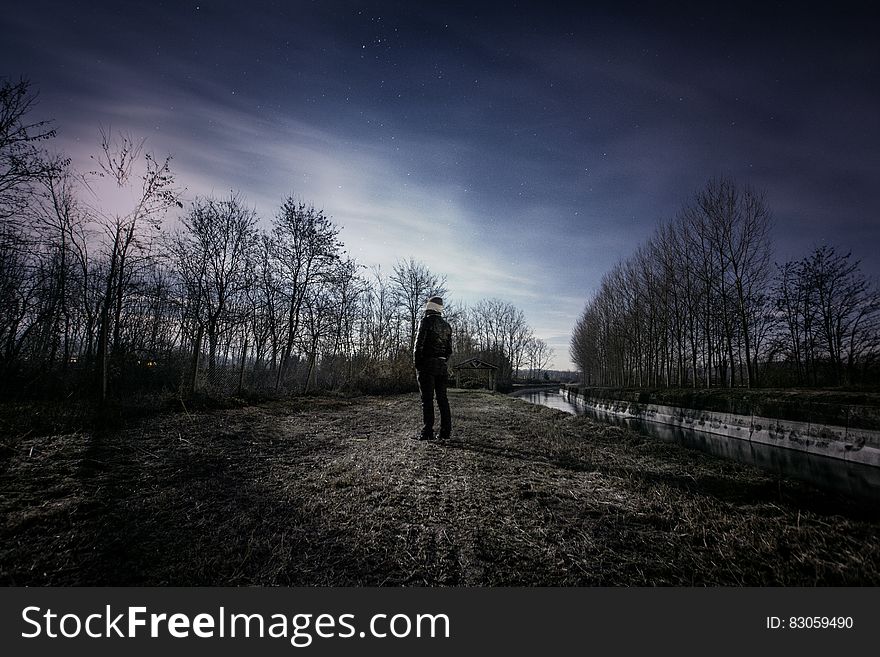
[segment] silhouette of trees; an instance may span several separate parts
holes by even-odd
[[[542,372],[549,364],[553,356],[553,351],[545,341],[540,338],[532,337],[527,342],[525,347],[526,357],[529,367],[529,379],[533,380],[540,379]]]
[[[199,336],[203,332],[207,339],[208,371],[213,375],[217,366],[218,346],[222,341],[230,345],[237,329],[246,323],[248,303],[246,291],[254,286],[253,267],[257,250],[256,211],[246,206],[240,196],[232,194],[226,199],[218,200],[213,198],[197,199],[188,213],[181,219],[181,226],[168,241],[168,251],[171,255],[173,266],[185,292],[184,315]]]
[[[102,401],[146,388],[178,392],[308,391],[317,387],[399,390],[415,388],[411,350],[425,300],[432,295],[447,296],[446,278],[413,258],[398,260],[389,276],[379,269],[367,270],[346,254],[336,225],[321,209],[290,196],[283,200],[270,226],[263,230],[257,213],[240,194],[197,198],[176,218],[174,231],[163,231],[169,211],[184,207],[169,157],[158,158],[147,150],[146,141],[101,129],[92,172],[78,175],[64,157],[45,153],[41,143],[55,135],[48,123],[27,121],[36,98],[24,81],[0,84],[0,371],[5,393],[54,392],[91,396]],[[527,360],[534,371],[547,365],[547,346],[534,338],[521,310],[495,298],[461,309],[446,299],[446,314],[454,321],[457,356],[479,354],[496,362],[510,377]]]
[[[468,345],[470,353],[498,366],[497,381],[499,388],[503,389],[509,385],[518,370],[522,368],[529,342],[533,337],[533,330],[528,324],[522,311],[511,303],[497,298],[481,299],[463,311],[465,318],[462,325],[467,328],[467,337],[459,336],[457,341]]]
[[[878,296],[849,255],[841,256],[831,247],[821,247],[804,260],[777,267],[776,279],[771,279],[770,211],[762,194],[727,179],[710,180],[683,208],[675,220],[664,224],[627,260],[615,266],[604,278],[574,328],[569,352],[588,384],[626,386],[756,386],[768,372],[781,384],[779,369],[790,361],[796,383],[853,383],[856,370],[875,362],[878,346],[877,318]]]
[[[823,245],[801,260],[778,265],[774,288],[774,295],[780,326],[777,338],[777,349],[793,362],[798,384],[815,384],[825,381],[836,385],[853,383],[859,366],[866,367],[875,361],[880,343],[878,320],[880,316],[880,296],[876,287],[870,284],[860,269],[860,262],[851,259],[851,253],[839,254],[833,246]]]

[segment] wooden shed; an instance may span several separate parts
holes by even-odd
[[[475,374],[486,373],[486,381],[487,389],[495,391],[497,383],[496,378],[497,366],[482,360],[478,358],[474,357],[452,366],[451,368],[455,374],[456,387],[460,387],[462,375]]]

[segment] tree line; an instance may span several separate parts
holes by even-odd
[[[674,220],[663,223],[630,257],[607,272],[574,327],[569,353],[589,385],[637,387],[725,387],[851,385],[876,380],[880,333],[880,293],[861,271],[860,262],[826,244],[801,259],[780,264],[772,264],[771,215],[764,194],[727,178],[711,180],[684,205]]]
[[[425,298],[448,295],[445,278],[413,258],[401,259],[387,272],[355,262],[345,250],[336,224],[324,211],[292,195],[283,200],[267,228],[241,193],[198,198],[186,207],[169,157],[160,158],[147,151],[145,141],[102,130],[91,172],[75,172],[69,159],[49,153],[45,145],[56,135],[50,123],[27,120],[37,98],[26,80],[0,84],[0,369],[6,392],[29,390],[54,394],[75,390],[105,398],[145,388],[218,391],[308,391],[318,387],[389,391],[413,389],[411,354]],[[533,374],[546,367],[552,354],[546,344],[534,336],[521,310],[506,302],[489,298],[467,307],[449,303],[446,312],[455,328],[456,360],[478,355],[497,365],[508,385],[517,371],[528,366]]]

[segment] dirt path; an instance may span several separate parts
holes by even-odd
[[[0,580],[3,584],[338,585],[814,585],[880,583],[880,520],[876,512],[848,500],[742,466],[496,394],[452,393],[454,436],[445,444],[416,442],[418,401],[415,395],[380,398],[309,398],[245,408],[160,416],[113,435],[29,436],[15,444],[0,473]]]

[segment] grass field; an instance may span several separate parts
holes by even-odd
[[[742,465],[504,396],[475,392],[452,392],[454,435],[444,444],[417,441],[419,406],[416,394],[387,397],[311,397],[232,408],[182,411],[132,419],[114,430],[12,431],[5,437],[0,458],[0,583],[7,585],[331,585],[568,586],[579,585],[880,585],[880,513],[872,507]]]

